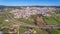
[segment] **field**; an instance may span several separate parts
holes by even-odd
[[[57,17],[52,18],[54,17],[44,17],[45,22],[49,25],[53,25],[60,24],[60,16],[55,16]],[[60,30],[53,30],[52,29],[51,34],[60,34]]]
[[[0,28],[10,23],[8,21],[4,21],[8,19],[7,18],[5,15],[1,14],[0,15]]]
[[[60,30],[54,30],[50,32],[52,33],[50,34],[60,34]]]
[[[16,19],[16,20],[29,24],[33,24],[34,26],[34,21],[23,18],[18,18],[20,19]]]
[[[51,17],[44,17],[45,22],[49,25],[53,25],[58,24],[60,23],[60,16],[58,17],[53,17],[55,18]]]
[[[43,30],[34,28],[35,31],[37,31],[37,34],[47,34],[49,33]],[[22,27],[24,26],[20,27],[19,31],[20,33],[18,34],[23,34],[25,30],[26,29],[30,29],[30,27]]]

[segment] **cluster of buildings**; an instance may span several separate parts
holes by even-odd
[[[22,7],[22,9],[16,9],[9,12],[15,15],[14,19],[15,18],[23,18],[21,17],[26,18],[30,16],[30,15],[41,14],[44,16],[52,16],[47,12],[53,12],[57,9],[50,7],[42,7],[44,8],[38,7]]]

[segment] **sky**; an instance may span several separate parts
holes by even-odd
[[[0,5],[13,6],[36,6],[34,5],[39,6],[60,6],[60,0],[0,0]]]

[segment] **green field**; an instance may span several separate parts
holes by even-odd
[[[22,23],[33,24],[34,26],[34,21],[23,18],[16,19],[19,21],[24,22]]]
[[[49,25],[51,25],[54,24],[52,25],[60,23],[60,17],[44,17],[45,22]]]
[[[6,21],[4,21],[8,19],[7,18],[5,15],[1,14],[0,15],[0,28],[10,23]]]
[[[60,16],[58,16],[54,18],[57,20],[60,24]]]
[[[37,34],[48,34],[48,32],[46,32],[46,31],[34,28],[35,31],[37,31]],[[19,32],[19,34],[24,34],[25,29],[30,29],[30,27],[26,28],[28,27],[22,27],[24,26],[20,27]]]
[[[53,30],[52,29],[51,34],[60,34],[60,30]]]

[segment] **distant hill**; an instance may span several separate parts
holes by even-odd
[[[8,6],[0,5],[0,9],[3,8],[15,8],[26,7],[51,7],[60,8],[60,6]]]
[[[20,6],[8,6],[0,5],[0,9],[3,8],[1,9],[6,8],[20,8]]]
[[[5,8],[5,6],[1,5],[0,4],[0,8]]]

